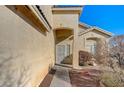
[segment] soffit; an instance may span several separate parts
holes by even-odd
[[[59,8],[58,6],[58,8],[54,7],[53,9],[52,7],[52,13],[55,14],[79,14],[80,15],[82,11],[82,7],[72,7],[66,8],[68,7],[63,8]]]

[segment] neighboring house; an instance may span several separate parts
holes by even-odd
[[[79,42],[80,44],[79,49],[82,50],[90,52],[90,53],[95,54],[96,47],[99,40],[103,40],[107,42],[110,37],[112,37],[112,33],[106,31],[100,28],[93,26],[94,27],[90,26],[89,26],[83,23],[79,23]]]
[[[81,50],[85,50],[90,52],[94,52],[97,37],[98,38],[103,38],[108,39],[112,35],[98,28],[91,27],[79,22],[79,18],[82,11],[82,6],[67,6],[63,7],[46,5],[34,6],[36,5],[13,5],[11,6],[0,6],[0,12],[1,10],[0,17],[0,86],[38,86],[47,74],[51,68],[56,64],[54,63],[60,63],[65,57],[70,55],[71,53],[73,57],[72,60],[72,67],[75,68],[79,68],[79,64],[78,62],[79,56],[79,51]]]

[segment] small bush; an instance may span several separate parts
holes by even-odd
[[[63,64],[67,64],[72,65],[72,55],[70,55],[66,57],[61,63]]]
[[[101,75],[101,81],[105,86],[110,87],[124,87],[124,79],[123,81],[124,77],[124,73],[120,72],[116,72],[106,71]]]
[[[92,54],[88,52],[84,51],[79,51],[79,64],[80,66],[87,65],[88,65],[89,62],[92,58]]]

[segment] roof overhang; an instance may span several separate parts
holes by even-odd
[[[98,30],[98,31],[111,37],[113,34],[112,33],[102,29],[98,27],[92,27],[92,29]]]
[[[37,6],[29,5],[7,5],[6,7],[13,11],[15,13],[28,23],[32,26],[38,30],[43,31],[45,32],[50,30],[50,29],[46,22],[42,16],[39,11],[36,7]]]
[[[110,37],[112,37],[113,34],[109,32],[104,30],[97,27],[92,27],[83,32],[78,35],[80,36],[89,32],[95,30],[97,31]]]
[[[53,7],[52,9],[52,13],[55,14],[79,14],[80,15],[82,11],[82,7],[84,6],[79,6],[81,7]]]
[[[78,26],[82,28],[84,27],[88,29],[88,28],[92,27],[90,25],[80,22],[79,22]]]

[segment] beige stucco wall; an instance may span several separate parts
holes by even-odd
[[[79,25],[79,33],[83,32],[89,28],[84,26],[80,27]]]
[[[54,29],[59,28],[64,28],[62,27],[74,29],[77,27],[78,23],[78,14],[54,14],[53,17],[53,21],[54,19],[53,24],[54,24],[53,27]],[[77,29],[77,31],[78,31],[78,30]]]
[[[4,6],[0,6],[0,12],[1,10],[0,17],[0,86],[38,86],[48,72],[48,71],[52,65],[53,65],[55,60],[54,57],[54,40],[53,33],[52,31],[46,32],[46,35],[43,34],[39,32],[10,10]]]
[[[87,29],[81,27],[79,27],[79,33],[83,32]]]

